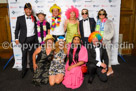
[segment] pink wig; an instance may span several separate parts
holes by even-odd
[[[70,20],[70,14],[71,12],[75,12],[76,16],[77,19],[79,16],[79,10],[73,6],[70,7],[72,8],[68,8],[66,12],[65,13],[65,14],[68,20],[69,18]]]

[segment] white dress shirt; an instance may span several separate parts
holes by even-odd
[[[96,64],[99,68],[101,66],[101,62],[100,53],[100,48],[95,48],[96,54],[96,60],[99,62]]]
[[[52,31],[50,28],[50,34],[53,35],[64,35],[65,34],[64,29],[65,18],[63,17],[61,17],[61,21],[59,26],[57,27],[56,25],[56,28]],[[49,19],[50,27],[52,24],[52,18]],[[55,21],[57,24],[57,19]]]
[[[89,36],[91,32],[90,28],[91,30],[90,26],[89,17],[88,20],[84,21],[83,19],[83,27],[84,33],[84,37],[89,37]]]
[[[27,33],[27,37],[30,37],[35,35],[34,30],[34,20],[32,23],[32,19],[27,19],[28,16],[26,14],[25,17],[26,21]],[[29,16],[29,17],[30,17],[31,16]]]

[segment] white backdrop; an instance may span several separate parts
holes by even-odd
[[[121,0],[12,0],[8,0],[9,8],[10,21],[11,27],[12,39],[14,55],[15,59],[15,63],[13,67],[14,68],[21,69],[22,67],[21,63],[22,57],[21,51],[20,47],[15,44],[15,31],[16,21],[17,17],[24,14],[24,7],[25,3],[28,3],[28,1],[32,4],[32,9],[33,7],[34,15],[38,10],[42,10],[48,15],[46,16],[47,20],[50,18],[51,18],[51,13],[49,11],[50,7],[54,4],[56,3],[57,5],[61,7],[62,11],[62,15],[65,16],[65,12],[67,8],[68,8],[72,5],[78,8],[80,12],[80,19],[82,19],[81,15],[81,11],[83,8],[87,8],[89,11],[89,16],[95,18],[96,22],[97,20],[97,14],[99,10],[103,8],[104,9],[106,10],[108,14],[108,18],[112,20],[115,26],[115,33],[113,41],[114,44],[116,44],[118,43],[119,33],[120,14],[120,12]],[[112,65],[116,65],[119,64],[118,61],[118,48],[114,48],[112,51]]]

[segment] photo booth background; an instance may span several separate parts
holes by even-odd
[[[45,12],[47,21],[50,19],[52,14],[49,11],[50,7],[54,4],[56,3],[57,5],[61,7],[62,11],[62,17],[65,17],[65,11],[73,5],[74,6],[79,9],[79,14],[80,14],[79,18],[81,21],[82,17],[81,15],[81,11],[83,8],[87,8],[89,11],[89,16],[95,18],[96,22],[97,20],[97,14],[99,10],[103,8],[104,9],[106,10],[108,14],[108,18],[112,20],[114,24],[115,28],[115,34],[113,40],[114,45],[118,44],[119,33],[120,17],[120,12],[121,0],[28,0],[8,0],[9,8],[10,23],[12,36],[13,49],[15,60],[15,62],[13,68],[18,68],[16,69],[21,70],[22,66],[22,55],[20,45],[16,45],[15,42],[15,32],[16,20],[18,16],[24,15],[24,7],[25,3],[26,3],[30,2],[32,6],[34,15],[35,15],[35,13],[41,10]],[[112,48],[112,56],[111,54],[112,65],[116,65],[119,64],[118,61],[118,48],[114,48],[113,50]]]

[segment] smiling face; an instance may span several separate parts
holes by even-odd
[[[88,10],[82,10],[82,15],[83,19],[86,19],[88,16]]]
[[[52,10],[52,13],[55,18],[56,17],[59,15],[59,9],[55,8]]]
[[[39,14],[38,17],[38,18],[41,22],[44,21],[45,17],[43,14]]]
[[[75,12],[72,11],[70,14],[70,18],[75,18],[76,16]]]
[[[27,8],[23,10],[26,12],[24,13],[28,16],[31,16],[32,12],[32,9]]]
[[[79,45],[80,43],[80,38],[79,37],[75,37],[73,40],[73,44],[75,45]]]
[[[97,45],[98,41],[99,42],[97,38],[96,37],[92,39],[92,41],[93,45]]]
[[[104,11],[100,11],[99,15],[99,19],[104,19],[105,18],[105,14]]]

